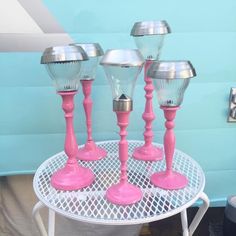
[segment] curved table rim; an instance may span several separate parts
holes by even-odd
[[[198,192],[193,198],[183,205],[167,212],[159,215],[155,215],[151,217],[137,219],[133,219],[125,220],[127,219],[117,220],[112,220],[98,219],[79,216],[68,212],[67,212],[65,216],[65,211],[53,206],[42,197],[37,189],[36,184],[37,174],[45,164],[51,160],[59,155],[64,153],[64,151],[58,153],[46,160],[40,165],[35,174],[33,181],[33,187],[36,194],[40,201],[47,207],[51,209],[57,213],[68,218],[79,221],[87,223],[90,223],[106,225],[131,225],[147,223],[164,219],[177,214],[181,212],[191,206],[200,198],[205,186],[205,176],[203,171],[200,165],[193,159],[188,155],[185,153],[177,149],[174,149],[180,153],[182,153],[192,161],[198,168],[202,174],[202,186],[200,187]],[[112,142],[116,143],[120,141],[118,140],[106,140],[108,141],[104,141],[96,142],[96,144],[101,144],[105,142]],[[143,143],[143,141],[137,140],[126,140],[130,143],[131,142],[136,142]],[[160,144],[153,142],[154,145],[160,145]],[[82,147],[85,145],[81,145],[78,147]]]

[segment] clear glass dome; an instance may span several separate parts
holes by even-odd
[[[162,106],[166,106],[171,107],[176,106],[180,106],[183,100],[184,94],[185,91],[188,86],[189,82],[190,82],[190,78],[185,78],[187,79],[153,79],[153,83],[157,92],[157,96],[159,105]]]
[[[135,37],[134,38],[136,45],[145,59],[148,60],[158,60],[160,56],[160,55],[164,40],[164,34],[160,35],[156,35],[147,35]]]
[[[81,69],[79,75],[80,79],[83,80],[90,80],[95,79],[96,73],[99,57],[90,57],[89,60],[85,61],[83,61],[81,65]]]
[[[113,99],[117,100],[125,96],[131,98],[133,97],[133,94],[135,83],[140,72],[141,72],[142,66],[131,67],[127,66],[121,67],[109,65],[104,65],[105,72],[111,86]]]
[[[55,86],[57,91],[71,91],[78,90],[79,84],[79,78],[78,76],[80,72],[81,65],[81,61],[72,61],[70,62],[61,62],[45,64],[47,70],[49,74],[53,81],[54,86]]]

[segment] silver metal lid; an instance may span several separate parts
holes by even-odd
[[[107,65],[125,67],[136,67],[141,66],[143,65],[145,61],[139,50],[135,49],[110,49],[112,50],[107,50],[100,62],[100,65]]]
[[[104,55],[103,49],[101,47],[98,43],[76,43],[72,44],[69,45],[73,45],[82,47],[88,56],[89,57],[98,57]]]
[[[149,68],[147,74],[147,76],[152,78],[153,79],[184,79],[191,78],[196,76],[196,74],[195,70],[190,61],[154,61]]]
[[[130,35],[135,36],[153,35],[156,35],[161,34],[159,35],[167,34],[171,32],[171,30],[168,24],[165,20],[161,20],[163,21],[145,21],[137,22],[134,24],[132,29]]]
[[[63,46],[59,46],[46,48],[41,57],[41,64],[57,63],[61,62],[66,63],[64,62],[79,61],[87,60],[89,59],[87,55],[83,49],[81,47],[73,45],[67,45]]]
[[[122,94],[119,98],[113,99],[113,111],[121,111],[125,112],[132,111],[133,109],[133,103],[132,99],[124,94]]]

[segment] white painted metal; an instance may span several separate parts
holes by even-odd
[[[3,33],[5,34],[0,34],[0,52],[42,52],[46,49],[45,48],[49,47],[53,45],[64,45],[68,44],[73,43],[73,41],[69,35],[65,33],[53,34],[55,33],[45,34],[7,34]]]
[[[200,222],[207,210],[209,206],[209,199],[207,195],[206,195],[203,191],[199,197],[201,200],[202,198],[203,203],[199,208],[199,209],[191,223],[189,227],[189,236],[192,236],[193,234]]]
[[[181,213],[181,220],[182,226],[183,236],[189,236],[188,223],[187,212],[185,208]]]
[[[94,171],[96,178],[95,182],[91,186],[79,191],[59,191],[50,186],[50,178],[53,172],[64,165],[67,158],[64,152],[59,153],[46,161],[38,168],[34,178],[34,190],[39,199],[49,208],[66,217],[85,222],[100,224],[119,225],[139,224],[163,219],[181,212],[193,204],[198,198],[203,196],[202,192],[205,184],[205,178],[201,167],[192,159],[187,155],[179,150],[175,150],[173,166],[174,169],[186,175],[189,180],[189,184],[185,189],[168,191],[151,186],[149,178],[152,173],[165,169],[165,161],[155,162],[148,162],[138,161],[131,158],[134,149],[144,143],[140,141],[129,141],[129,152],[128,171],[129,181],[134,184],[138,185],[142,189],[143,195],[143,199],[137,203],[129,206],[120,206],[109,203],[104,197],[107,188],[118,181],[119,177],[118,141],[106,141],[104,142],[98,142],[97,145],[104,148],[108,151],[108,155],[105,159],[94,162],[87,162],[79,161],[82,165],[90,168]],[[205,210],[205,204],[198,216],[200,217]],[[196,230],[191,223],[191,230]],[[162,147],[159,143],[154,145]],[[194,222],[198,223],[198,219]]]
[[[17,0],[9,0],[7,1],[1,1],[0,14],[0,33],[25,33],[23,34],[30,33],[39,33],[43,34],[42,30],[34,20],[22,6]],[[37,13],[40,14],[40,12]]]
[[[48,236],[54,236],[55,234],[55,212],[51,209],[49,207],[48,222]]]
[[[50,12],[41,0],[36,0],[32,1],[26,0],[9,0],[7,1],[2,1],[0,12],[0,36],[0,52],[35,52],[39,51],[42,52],[45,48],[50,47],[53,45],[64,45],[74,43],[73,39],[65,31],[56,19]]]
[[[47,232],[45,228],[41,217],[39,213],[39,210],[44,207],[46,206],[41,202],[39,201],[34,207],[32,213],[34,221],[35,219],[36,225],[37,225],[40,232],[41,236],[48,236]]]

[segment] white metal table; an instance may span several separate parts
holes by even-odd
[[[42,236],[53,236],[55,233],[55,212],[69,218],[83,222],[107,225],[121,225],[140,224],[155,221],[169,217],[181,212],[181,217],[183,232],[183,236],[189,236],[193,234],[209,206],[209,201],[207,196],[203,191],[205,184],[205,179],[204,174],[200,166],[194,160],[184,153],[175,149],[173,164],[173,169],[182,173],[187,176],[189,181],[188,186],[180,190],[165,190],[155,187],[151,184],[149,179],[152,173],[165,169],[165,160],[154,162],[139,161],[132,158],[133,149],[144,144],[140,141],[129,140],[129,148],[128,177],[130,182],[140,187],[143,193],[143,199],[135,204],[127,206],[120,206],[109,203],[104,197],[107,188],[118,181],[119,177],[118,141],[111,141],[97,142],[97,145],[106,149],[108,153],[107,157],[101,160],[92,162],[78,161],[82,165],[91,168],[97,178],[92,185],[81,190],[75,191],[60,191],[53,188],[50,184],[51,175],[65,164],[67,158],[64,152],[58,153],[44,162],[37,170],[34,177],[33,186],[36,194],[40,201],[34,206],[33,215]],[[195,203],[199,198],[203,201],[191,224],[188,227],[187,214],[186,209]],[[49,223],[48,232],[44,226],[39,211],[43,207],[49,208],[49,215],[48,219]],[[153,144],[157,146],[162,147],[160,144]]]

